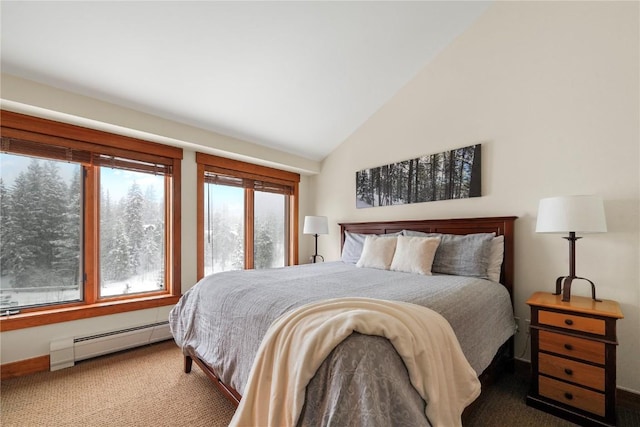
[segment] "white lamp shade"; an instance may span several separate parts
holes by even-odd
[[[304,222],[303,233],[306,234],[328,234],[328,221],[326,216],[305,216]]]
[[[581,195],[579,196],[566,196],[546,198],[540,200],[539,205],[536,232],[545,233],[559,233],[570,232],[589,233],[606,232],[607,230],[603,202],[601,196],[589,195]]]

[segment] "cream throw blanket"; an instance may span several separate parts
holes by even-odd
[[[433,427],[461,425],[461,414],[465,407],[475,400],[480,393],[480,383],[475,372],[467,361],[448,322],[435,311],[415,304],[365,298],[338,298],[307,304],[284,314],[271,325],[262,342],[251,370],[244,394],[230,426],[295,426],[304,404],[306,386],[330,352],[354,331],[364,334],[383,336],[389,339],[405,363],[412,384],[426,402],[426,415]]]

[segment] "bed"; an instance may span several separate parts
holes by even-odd
[[[296,308],[326,299],[362,297],[416,304],[427,307],[443,316],[451,325],[464,354],[484,386],[490,384],[499,372],[513,367],[513,283],[514,217],[346,223],[341,224],[342,261],[286,267],[282,269],[226,272],[205,277],[185,293],[170,315],[170,326],[176,342],[183,350],[185,372],[190,372],[194,361],[232,402],[239,403],[246,386],[250,370],[262,339],[273,321]],[[431,425],[425,414],[426,403],[412,385],[403,361],[386,338],[353,332],[333,350],[320,366],[306,388],[305,402],[297,421],[299,425]],[[364,241],[370,235],[381,237],[403,236],[448,238],[447,249],[480,237],[485,250],[490,239],[493,248],[500,242],[500,261],[491,277],[471,277],[454,274],[438,274],[428,275],[374,268],[356,261],[363,259]],[[432,266],[444,266],[436,253]]]

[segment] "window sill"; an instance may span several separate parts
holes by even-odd
[[[177,295],[161,295],[159,296],[143,297],[132,300],[124,300],[107,302],[88,305],[84,305],[31,312],[21,313],[0,318],[0,332],[15,330],[58,323],[139,310],[176,304],[181,296]]]

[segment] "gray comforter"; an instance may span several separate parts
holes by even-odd
[[[293,308],[322,299],[354,296],[411,302],[431,308],[446,318],[455,332],[466,357],[478,375],[488,366],[499,348],[516,330],[508,292],[503,286],[486,280],[457,276],[440,275],[428,276],[390,271],[362,268],[340,262],[332,262],[267,270],[254,270],[220,273],[206,277],[185,293],[170,314],[170,326],[177,344],[184,349],[191,349],[217,372],[222,380],[242,394],[255,356],[262,339],[273,320]],[[299,425],[429,425],[424,414],[425,403],[411,385],[403,362],[387,339],[354,333],[335,349],[325,361],[307,388],[306,402]]]

